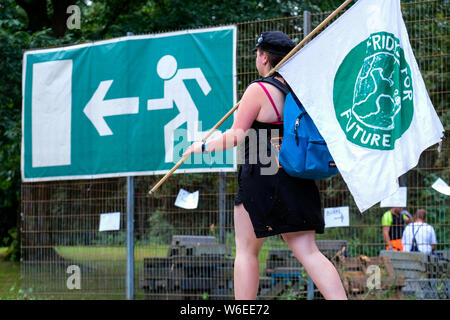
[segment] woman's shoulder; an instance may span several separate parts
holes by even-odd
[[[250,83],[243,94],[242,98],[250,98],[254,101],[266,102],[266,95],[270,95],[272,97],[278,97],[278,96],[282,97],[283,91],[276,85],[269,82],[263,81],[255,81]]]
[[[244,92],[244,95],[259,94],[261,89],[260,82],[258,81],[254,81],[249,84]]]

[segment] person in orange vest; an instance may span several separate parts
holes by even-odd
[[[403,251],[402,240],[403,231],[406,224],[411,223],[411,217],[406,210],[400,207],[394,207],[384,213],[382,219],[382,231],[383,235],[386,245],[386,250],[397,251]]]

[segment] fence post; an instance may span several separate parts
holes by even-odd
[[[304,35],[302,36],[306,37],[311,31],[311,13],[308,11],[304,11],[303,14],[303,27]]]
[[[130,176],[127,179],[127,260],[126,283],[126,296],[127,300],[134,300],[134,177]]]
[[[126,300],[134,300],[134,176],[128,176],[127,179],[127,259],[126,282]],[[129,36],[135,35],[131,32],[127,32],[126,35]]]
[[[225,226],[226,204],[226,185],[225,172],[219,172],[219,243],[224,245],[226,241]]]

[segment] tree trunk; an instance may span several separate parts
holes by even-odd
[[[28,30],[34,33],[34,32],[39,31],[50,25],[50,22],[47,11],[47,0],[16,0],[16,2],[19,6],[23,8],[27,15],[28,19]]]
[[[66,23],[69,16],[67,9],[71,4],[76,4],[76,0],[51,0],[53,8],[53,13],[52,17],[49,17],[47,9],[47,0],[16,0],[17,4],[24,9],[28,17],[28,29],[30,32],[34,32],[42,30],[46,27],[51,27],[54,35],[57,37],[63,37],[67,29]]]
[[[54,11],[52,19],[52,28],[53,32],[56,37],[63,37],[67,29],[67,20],[70,14],[67,13],[67,8],[71,5],[77,2],[73,0],[52,0],[51,2],[53,6],[53,11]]]

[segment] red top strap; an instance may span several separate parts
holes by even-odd
[[[266,94],[268,97],[275,111],[277,116],[278,122],[271,122],[274,124],[279,124],[283,123],[280,116],[275,104],[270,94],[266,88],[261,82],[257,82],[263,89]]]

